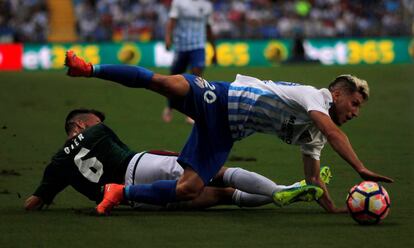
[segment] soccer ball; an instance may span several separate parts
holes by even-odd
[[[360,224],[364,225],[371,224],[377,224],[387,216],[389,212],[390,208],[390,199],[388,194],[384,187],[379,184],[375,182],[368,181],[364,181],[352,187],[349,192],[346,201],[347,206],[350,213],[353,219]]]

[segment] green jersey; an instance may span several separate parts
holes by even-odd
[[[101,187],[108,183],[116,183],[123,184],[125,176],[126,169],[131,158],[134,156],[135,152],[131,151],[117,136],[111,129],[102,123],[100,123],[85,130],[81,133],[66,142],[62,148],[53,156],[50,163],[45,169],[42,180],[34,195],[40,197],[46,204],[50,204],[56,195],[66,187],[70,185],[76,190],[86,196],[90,199],[98,202],[102,199]]]

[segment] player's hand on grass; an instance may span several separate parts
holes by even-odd
[[[359,171],[359,174],[364,180],[378,182],[383,182],[392,183],[394,180],[392,178],[381,175],[371,171],[365,168]]]
[[[347,213],[348,211],[346,207],[336,207],[332,200],[328,197],[328,193],[327,195],[325,190],[325,194],[318,200],[318,202],[326,211],[326,212],[334,214]]]

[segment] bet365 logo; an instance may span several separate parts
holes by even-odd
[[[197,77],[195,81],[195,82],[199,87],[203,89],[205,88],[208,89],[204,92],[203,97],[205,102],[209,104],[210,104],[216,101],[217,97],[215,93],[213,91],[215,90],[215,86],[210,84],[209,82],[200,77]]]

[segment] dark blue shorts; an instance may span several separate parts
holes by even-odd
[[[199,68],[203,69],[205,66],[205,50],[203,49],[198,49],[194,50],[181,52],[177,52],[174,54],[174,58],[173,63],[171,67],[171,73],[172,75],[185,73],[188,67],[193,68]]]
[[[183,75],[189,83],[190,87],[190,91],[184,99],[176,100],[172,100],[172,106],[178,110],[194,119],[195,121],[192,131],[177,161],[184,167],[189,166],[202,178],[205,184],[208,184],[217,173],[226,161],[233,144],[228,122],[228,93],[229,83],[225,82],[208,82],[201,78],[192,75],[185,74]]]

